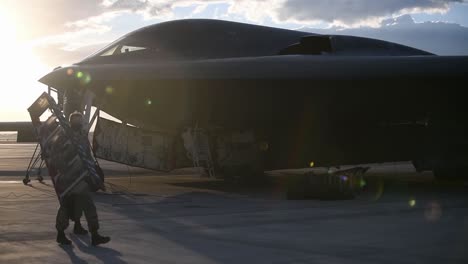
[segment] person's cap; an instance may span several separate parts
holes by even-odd
[[[73,112],[71,115],[70,113],[69,120],[71,123],[72,121],[73,120],[80,119],[81,121],[84,117],[83,114],[80,112],[77,111]]]

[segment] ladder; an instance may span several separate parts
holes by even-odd
[[[49,171],[55,187],[56,187],[56,181],[62,179],[68,183],[65,189],[57,193],[60,201],[81,181],[87,176],[91,184],[99,188],[104,189],[104,185],[100,176],[96,170],[96,161],[91,152],[88,139],[83,140],[73,134],[70,125],[64,115],[61,108],[49,94],[43,93],[28,109],[34,127],[38,138],[42,156]],[[41,122],[40,118],[46,110],[50,110],[52,114],[45,122]],[[56,169],[54,163],[61,160],[61,164],[67,164],[62,166],[61,173],[55,173]],[[25,184],[29,182],[29,174],[28,172],[24,181]],[[70,182],[66,178],[72,177]],[[52,171],[48,166],[53,166]]]
[[[30,179],[30,175],[35,169],[37,172],[37,180],[41,183],[43,183],[42,169],[44,168],[44,161],[42,157],[42,154],[39,142],[36,146],[32,156],[29,162],[29,164],[27,168],[25,177],[23,180],[24,185],[26,185],[31,181]]]
[[[45,162],[42,156],[42,147],[39,141],[36,146],[27,168],[25,177],[23,180],[24,186],[31,182],[30,175],[33,171],[37,170],[37,180],[42,184],[44,179],[42,175],[42,170],[45,166]],[[49,86],[47,94],[51,97],[53,92],[55,92],[58,98],[59,103],[56,105],[61,109],[63,109],[63,95],[58,90],[53,88]],[[36,135],[37,136],[38,132],[37,130],[39,126],[36,119],[35,127]],[[43,99],[40,103],[36,101],[35,104],[43,104],[45,107],[45,102]],[[42,94],[39,98],[46,98]],[[36,118],[38,118],[34,114],[30,116]],[[37,108],[33,110],[41,111],[37,109]]]
[[[192,139],[193,139],[192,152],[192,158],[194,167],[199,168],[203,168],[210,178],[214,178],[216,177],[209,143],[209,139],[204,130],[198,127],[198,123],[193,130]]]

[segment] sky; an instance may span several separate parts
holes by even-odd
[[[0,96],[0,121],[29,121],[27,108],[47,88],[36,81],[57,66],[68,65],[78,61],[116,39],[127,33],[144,26],[174,19],[201,18],[219,19],[327,34],[339,34],[354,35],[377,38],[392,41],[426,50],[441,55],[468,55],[468,0],[171,0],[0,0],[0,27],[2,34],[0,49],[2,60],[0,64],[0,76],[2,83],[2,96]]]

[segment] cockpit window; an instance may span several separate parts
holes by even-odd
[[[117,45],[113,47],[112,47],[106,51],[101,54],[100,56],[111,56],[116,55],[129,53],[137,51],[145,50],[147,48],[143,47],[134,46],[122,45]]]
[[[111,48],[106,51],[99,56],[110,56],[114,54],[118,46],[115,46]]]
[[[126,53],[138,51],[147,49],[144,47],[128,46],[122,46],[120,50],[120,53]]]

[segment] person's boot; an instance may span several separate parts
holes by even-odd
[[[67,238],[64,232],[65,231],[58,231],[56,242],[57,240],[57,244],[58,243],[62,245],[71,245],[71,241]]]
[[[93,246],[96,246],[100,244],[104,244],[109,242],[110,241],[110,237],[103,236],[99,235],[97,231],[92,231],[91,234],[92,235],[91,240]]]
[[[74,230],[74,234],[79,235],[87,235],[88,233],[88,231],[82,227],[81,223],[78,220],[76,223],[75,221]]]

